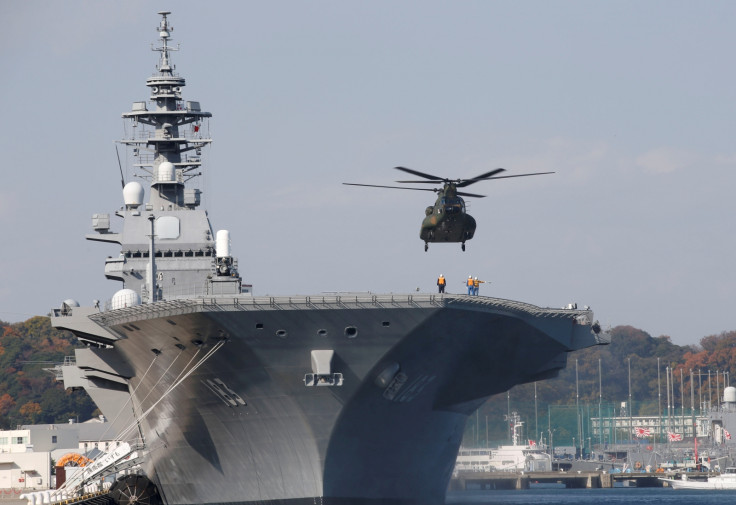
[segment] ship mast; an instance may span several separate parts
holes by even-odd
[[[160,24],[156,29],[159,35],[160,45],[151,49],[160,53],[159,62],[153,75],[147,79],[146,84],[150,90],[149,103],[154,106],[154,110],[149,110],[146,101],[134,102],[131,112],[124,113],[123,117],[132,120],[133,131],[130,137],[119,142],[133,147],[133,155],[140,159],[133,165],[142,169],[146,173],[142,177],[151,180],[151,188],[147,210],[177,210],[199,206],[200,191],[195,189],[185,190],[185,181],[202,174],[198,171],[201,166],[201,148],[211,143],[211,139],[204,137],[201,128],[202,119],[211,117],[211,113],[201,111],[199,102],[182,100],[182,90],[186,84],[185,79],[174,72],[175,68],[170,59],[170,52],[179,50],[169,44],[173,28],[166,17],[171,13],[163,10]]]
[[[519,414],[515,411],[508,415],[504,415],[506,421],[510,423],[512,430],[512,445],[517,446],[522,445],[520,441],[522,434],[523,423]]]
[[[121,115],[129,124],[124,139],[119,142],[132,150],[134,175],[149,181],[148,199],[144,202],[146,190],[136,181],[128,182],[123,189],[125,207],[114,213],[123,219],[122,233],[111,233],[108,214],[99,214],[93,224],[96,234],[86,236],[91,240],[121,244],[121,252],[118,258],[109,257],[104,264],[107,279],[123,281],[125,290],[132,291],[144,304],[197,295],[227,295],[240,294],[242,288],[236,259],[230,255],[228,230],[219,230],[217,242],[206,212],[199,207],[201,191],[190,186],[190,180],[201,175],[202,148],[212,143],[202,128],[213,114],[201,110],[199,101],[183,101],[184,78],[177,74],[170,55],[179,48],[171,45],[173,27],[169,24],[168,11],[162,11],[160,22],[156,29],[160,41],[150,48],[159,53],[155,72],[145,80],[150,95],[147,101],[134,101],[130,111]],[[121,306],[113,299],[113,308]]]

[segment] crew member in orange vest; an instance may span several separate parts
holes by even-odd
[[[440,274],[437,281],[438,291],[440,293],[444,293],[445,289],[446,281],[443,275],[444,274]]]
[[[472,278],[473,277],[469,275],[468,279],[466,283],[468,290],[468,295],[473,295],[474,293],[474,282]]]
[[[479,287],[481,283],[485,283],[485,281],[479,280],[478,277],[474,277],[476,278],[473,281],[473,294],[477,296],[479,293]]]

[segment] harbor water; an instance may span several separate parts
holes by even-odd
[[[557,487],[539,487],[522,490],[485,490],[454,492],[448,492],[446,505],[474,505],[478,504],[497,505],[629,505],[633,503],[639,505],[656,504],[679,505],[719,505],[732,502],[736,493],[729,491],[674,490],[669,488],[631,488],[618,487],[607,489],[568,489]]]

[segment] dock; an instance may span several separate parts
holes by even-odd
[[[529,488],[531,484],[543,483],[562,484],[568,489],[612,488],[616,482],[633,487],[663,487],[667,485],[659,478],[679,478],[681,472],[653,473],[609,473],[601,471],[579,471],[577,472],[462,472],[452,477],[449,489],[453,491],[462,491],[470,489],[520,490]],[[687,472],[688,478],[705,480],[711,474],[704,472]]]

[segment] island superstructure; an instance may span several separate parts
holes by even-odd
[[[114,227],[109,214],[94,214],[92,240],[120,244],[120,255],[105,261],[105,276],[124,285],[108,302],[85,308],[70,299],[52,312],[52,325],[71,330],[87,347],[76,351],[75,360],[63,368],[65,386],[85,388],[109,420],[129,433],[131,441],[146,446],[143,468],[147,479],[129,481],[129,493],[116,495],[119,502],[132,503],[138,494],[149,493],[153,485],[164,504],[438,504],[442,504],[468,417],[488,398],[517,384],[554,377],[565,365],[568,352],[609,341],[589,310],[546,309],[515,301],[478,296],[423,294],[357,294],[257,297],[243,280],[226,231],[213,231],[206,212],[200,208],[200,191],[190,186],[204,168],[201,152],[211,142],[205,132],[210,113],[202,111],[199,103],[182,99],[185,80],[173,71],[169,12],[161,12],[157,72],[146,81],[151,98],[134,103],[131,111],[123,114],[131,132],[121,142],[132,152],[136,171],[150,182],[147,192],[139,182],[124,184],[124,206],[113,214],[123,223]],[[255,258],[248,268],[259,268]]]

